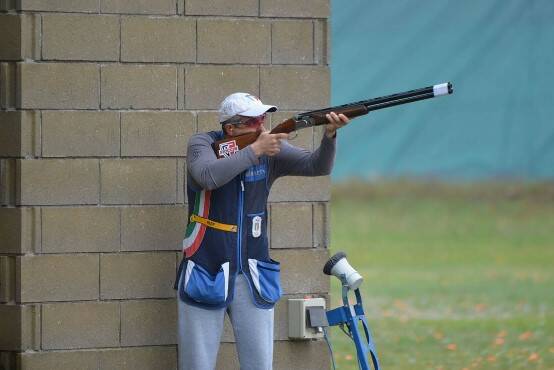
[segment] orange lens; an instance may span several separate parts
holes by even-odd
[[[240,123],[246,126],[257,126],[261,124],[265,120],[266,116],[266,114],[261,115],[256,117],[252,117],[245,121]]]

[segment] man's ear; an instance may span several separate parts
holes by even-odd
[[[226,135],[231,136],[234,126],[231,124],[226,124],[224,125],[223,126],[223,130]]]

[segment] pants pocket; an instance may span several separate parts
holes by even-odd
[[[229,279],[229,262],[222,264],[218,272],[214,275],[210,274],[206,269],[188,259],[183,283],[181,287],[183,293],[194,301],[205,304],[215,305],[224,303],[227,299]]]
[[[269,303],[276,303],[282,295],[282,291],[280,283],[280,263],[273,260],[266,262],[253,259],[248,259],[249,267],[253,282],[257,291],[262,299]]]

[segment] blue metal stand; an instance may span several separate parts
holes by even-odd
[[[357,354],[359,367],[363,370],[371,370],[368,359],[370,355],[374,370],[379,370],[379,364],[376,351],[368,325],[364,314],[361,295],[359,289],[355,289],[356,305],[350,305],[348,298],[348,294],[349,288],[343,279],[342,292],[343,306],[326,312],[327,318],[330,326],[339,326],[344,329],[344,325],[348,327],[349,335],[355,343]],[[365,336],[365,341],[362,336],[358,327],[359,322],[361,322]]]

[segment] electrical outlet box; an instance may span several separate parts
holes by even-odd
[[[321,327],[312,327],[310,326],[308,309],[313,310],[318,313],[318,322],[326,321],[325,311],[326,303],[324,298],[306,298],[302,299],[288,299],[289,338],[294,339],[312,339],[323,338],[323,331]],[[328,324],[326,325],[322,324],[322,326],[328,326]],[[322,309],[324,313],[320,313]]]

